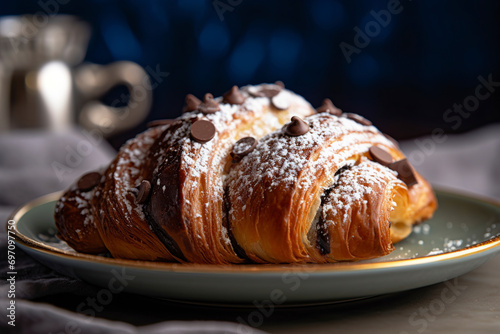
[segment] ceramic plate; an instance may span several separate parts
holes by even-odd
[[[437,191],[439,206],[433,219],[414,227],[412,234],[406,239],[396,245],[396,250],[387,256],[367,261],[349,262],[321,265],[204,265],[149,262],[113,259],[109,257],[89,255],[77,253],[55,237],[56,230],[53,215],[55,203],[60,193],[51,194],[27,204],[15,212],[9,222],[16,234],[17,245],[35,259],[63,274],[73,276],[107,289],[112,293],[123,291],[160,298],[189,302],[236,304],[245,305],[270,302],[276,305],[319,304],[372,296],[407,290],[429,285],[450,279],[475,269],[500,251],[500,205],[489,201],[445,191]]]

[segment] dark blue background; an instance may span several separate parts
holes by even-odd
[[[486,78],[491,73],[495,82],[500,80],[500,1],[461,1],[401,0],[402,12],[391,16],[391,21],[348,63],[339,46],[342,41],[354,45],[355,27],[362,29],[374,19],[370,11],[387,9],[389,1],[339,1],[335,0],[283,1],[220,0],[216,1],[188,0],[171,1],[65,0],[65,5],[54,0],[38,1],[1,1],[0,15],[43,12],[44,7],[56,12],[78,15],[92,25],[93,33],[85,60],[103,64],[118,60],[132,60],[145,67],[158,68],[171,74],[154,90],[154,105],[149,119],[176,117],[180,112],[186,93],[192,93],[200,97],[207,91],[219,96],[235,84],[240,85],[281,80],[291,89],[304,96],[316,107],[324,97],[330,97],[335,104],[346,111],[357,112],[373,120],[380,129],[400,139],[427,134],[438,126],[449,132],[462,132],[493,122],[500,121],[500,89],[487,99],[456,129],[443,120],[443,113],[455,103],[462,103],[467,96],[473,95],[480,75]],[[112,139],[115,146],[145,127],[145,123],[135,129]],[[214,4],[221,8],[223,3],[231,7],[220,16]],[[120,92],[110,92],[109,101]]]

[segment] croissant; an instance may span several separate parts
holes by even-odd
[[[201,101],[192,95],[187,96],[183,114],[175,120],[160,120],[151,123],[149,129],[126,142],[106,169],[84,175],[64,193],[56,205],[55,220],[59,237],[79,252],[97,254],[108,252],[115,258],[155,261],[220,264],[233,263],[322,263],[368,259],[390,254],[395,244],[410,235],[413,225],[431,217],[438,204],[430,184],[413,169],[393,139],[383,134],[361,115],[341,112],[328,98],[316,110],[301,97],[284,88],[281,82],[239,88],[235,86],[221,97],[215,98],[209,93]]]

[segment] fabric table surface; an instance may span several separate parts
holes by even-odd
[[[82,173],[105,166],[116,153],[105,141],[82,130],[75,129],[72,133],[58,134],[23,132],[0,135],[0,272],[2,284],[0,290],[1,327],[8,332],[17,333],[288,333],[330,333],[335,332],[368,333],[494,333],[500,331],[500,255],[494,258],[473,271],[449,281],[405,292],[345,303],[305,307],[277,308],[257,326],[251,327],[242,324],[240,319],[250,319],[253,309],[182,304],[124,293],[117,294],[111,303],[101,309],[92,317],[76,313],[78,305],[96,295],[99,288],[75,279],[62,276],[17,250],[16,255],[16,327],[7,325],[6,309],[8,305],[7,264],[7,247],[5,224],[10,213],[18,206],[41,195],[66,188]],[[418,171],[434,185],[500,200],[500,123],[464,134],[421,138],[401,143],[402,149]],[[457,291],[455,299],[437,312],[432,312],[432,304],[441,299],[443,291],[451,288]]]

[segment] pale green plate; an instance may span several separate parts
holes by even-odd
[[[477,198],[444,191],[437,191],[439,206],[433,219],[414,227],[413,233],[405,240],[396,245],[396,250],[390,255],[369,261],[349,262],[321,265],[204,265],[133,261],[77,253],[55,237],[56,230],[53,218],[54,204],[60,193],[51,194],[27,204],[13,214],[9,225],[16,234],[17,245],[34,258],[60,273],[76,277],[107,289],[112,293],[123,291],[160,298],[189,302],[249,305],[268,301],[277,305],[317,304],[335,302],[407,290],[429,285],[450,279],[475,269],[500,251],[500,205]]]

